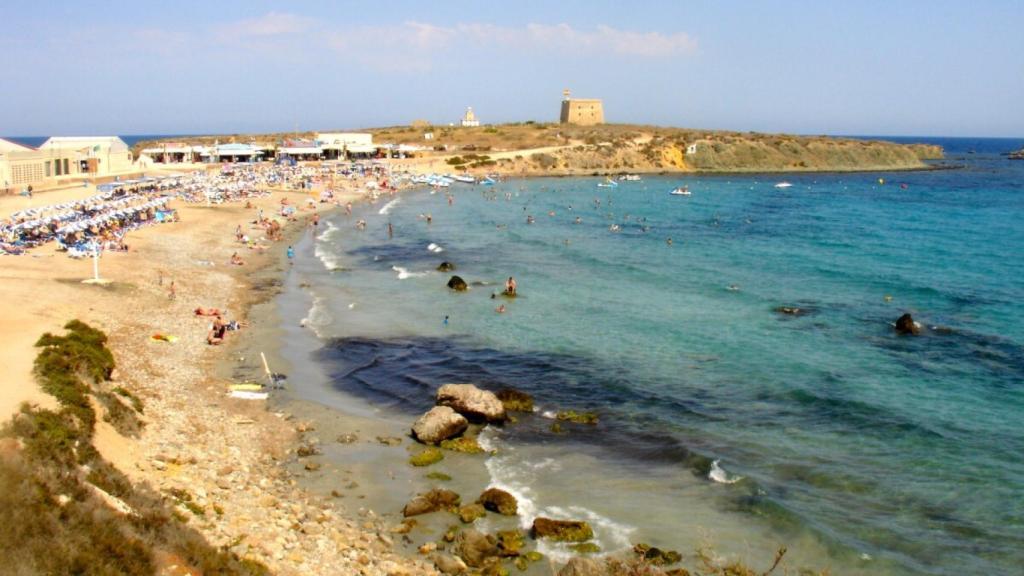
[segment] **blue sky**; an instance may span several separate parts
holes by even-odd
[[[4,0],[0,93],[0,135],[202,133],[338,129],[403,124],[422,118],[437,123],[453,122],[471,104],[484,122],[556,121],[562,89],[570,87],[576,96],[604,98],[607,121],[722,129],[825,134],[1024,136],[1024,1],[690,2],[336,2],[189,1],[104,3]]]

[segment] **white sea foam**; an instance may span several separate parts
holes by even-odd
[[[314,254],[322,263],[327,270],[333,270],[341,268],[341,262],[337,255],[331,252],[329,245],[323,244],[317,244],[314,250]]]
[[[547,410],[541,412],[541,416],[548,419],[556,419],[557,417],[557,413],[553,411]]]
[[[730,479],[728,474],[719,464],[720,460],[713,460],[708,476],[709,479],[717,483],[732,484],[742,480],[743,476],[737,476]]]
[[[300,321],[300,325],[310,328],[319,336],[321,336],[321,329],[333,323],[333,318],[328,309],[325,299],[318,297],[314,297],[312,305],[304,318]]]
[[[409,272],[407,268],[396,266],[392,266],[392,270],[398,272],[398,279],[402,280],[410,278],[426,276],[429,273],[425,272]]]
[[[320,234],[315,238],[319,241],[327,241],[335,237],[339,228],[329,221],[325,221],[326,229]]]
[[[381,215],[388,215],[392,209],[400,202],[400,198],[396,198],[386,203],[378,212]]]

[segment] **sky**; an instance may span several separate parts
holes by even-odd
[[[439,125],[457,121],[470,105],[482,122],[557,121],[563,88],[580,98],[603,98],[607,122],[766,132],[941,136],[1024,136],[1024,1],[1010,1],[720,1],[405,2],[260,1],[86,2],[3,0],[0,47],[0,135],[196,134],[351,129],[406,124],[421,118]]]

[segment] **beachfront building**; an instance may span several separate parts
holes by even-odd
[[[36,149],[6,140],[0,140],[0,183],[5,191],[28,189],[28,186],[38,187],[57,185],[67,179],[95,178],[118,174],[125,174],[137,168],[133,161],[132,153],[126,144],[118,137],[51,137]]]
[[[315,140],[322,148],[324,158],[330,160],[357,157],[371,157],[377,154],[377,148],[373,143],[373,135],[369,133],[318,133]]]
[[[254,144],[234,143],[218,144],[199,152],[199,156],[205,162],[212,163],[231,162],[229,163],[242,162],[255,162],[259,160],[263,154],[263,150]]]
[[[133,169],[133,157],[131,151],[125,142],[115,135],[106,137],[51,137],[38,148],[51,158],[52,175],[56,177],[81,175],[98,176],[129,172]],[[57,166],[59,160],[61,165]]]
[[[319,160],[323,158],[324,151],[319,142],[312,140],[293,140],[285,139],[276,151],[279,158],[286,157],[301,161]]]
[[[565,124],[586,125],[584,126],[604,124],[603,102],[599,99],[587,99],[571,98],[570,91],[567,89],[563,91],[563,99],[561,103],[560,123]]]
[[[478,127],[480,124],[473,111],[472,107],[468,107],[461,121],[461,127]]]
[[[207,147],[197,146],[193,146],[186,143],[175,142],[162,143],[158,146],[143,149],[141,153],[149,158],[155,163],[167,164],[186,163],[193,163],[201,161],[201,152],[208,152]]]

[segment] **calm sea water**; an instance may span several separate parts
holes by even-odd
[[[329,219],[317,241],[304,244],[295,270],[309,281],[316,300],[307,317],[324,344],[312,356],[326,366],[333,386],[385,408],[412,415],[429,407],[435,386],[454,381],[523,389],[537,397],[538,413],[484,437],[500,451],[486,463],[493,482],[521,496],[525,524],[534,513],[586,517],[596,524],[600,544],[609,551],[642,540],[688,551],[712,541],[716,550],[767,565],[777,544],[790,545],[789,561],[840,573],[1017,574],[1024,563],[1024,261],[1024,164],[998,155],[1020,147],[1023,141],[940,140],[957,169],[897,174],[788,175],[791,188],[774,188],[781,176],[649,177],[611,189],[597,187],[599,179],[520,179],[491,187],[453,186],[451,206],[443,193],[414,192]],[[545,412],[562,409],[593,410],[601,423],[552,434]],[[920,337],[895,336],[891,322],[908,311],[927,329]],[[450,274],[433,270],[445,259],[473,286],[468,293],[452,293],[444,286]],[[516,277],[521,297],[491,299],[508,276]],[[673,197],[667,191],[685,182],[693,196]],[[778,306],[800,307],[806,315],[779,315]],[[355,218],[367,219],[366,231],[355,230]]]

